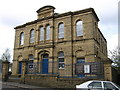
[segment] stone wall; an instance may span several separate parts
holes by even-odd
[[[36,71],[41,73],[42,69],[42,64],[38,62],[42,62],[42,56],[43,54],[47,54],[50,56],[48,57],[50,64],[49,62],[48,69],[48,73],[52,73],[57,74],[59,73],[60,76],[67,76],[72,77],[70,76],[75,75],[75,64],[77,63],[77,59],[81,58],[85,58],[85,62],[100,62],[104,63],[104,74],[105,78],[109,80],[112,80],[111,71],[111,62],[109,62],[107,55],[107,44],[106,40],[102,34],[98,27],[98,22],[99,20],[94,10],[91,8],[73,12],[68,12],[60,14],[55,14],[54,11],[55,8],[51,6],[46,6],[41,8],[37,11],[38,15],[38,19],[24,24],[16,27],[14,51],[14,57],[12,71],[12,75],[22,74],[23,73],[19,73],[20,67],[19,62],[21,62],[26,59],[26,62],[29,62],[29,56],[31,53],[34,57],[34,63],[38,63],[35,67],[37,69]],[[60,52],[64,52],[64,60],[65,68],[63,69],[59,69],[58,66],[59,66],[58,61],[58,53]],[[77,36],[76,29],[77,20],[78,21],[83,21],[83,35],[81,36]],[[59,26],[60,22],[64,24],[64,38],[59,38]],[[45,36],[43,41],[40,40],[40,29],[41,25],[43,27],[45,32],[44,35]],[[50,39],[46,40],[46,25],[50,25]],[[33,28],[35,33],[34,40],[35,38],[34,43],[30,43],[30,33]],[[24,33],[24,44],[20,46],[20,37],[21,33]],[[26,66],[24,65],[20,66],[22,67],[22,68]]]
[[[26,84],[30,84],[40,86],[54,88],[75,88],[75,86],[80,84],[89,80],[90,80],[92,79],[84,78],[61,78],[56,75],[25,75],[25,82]]]

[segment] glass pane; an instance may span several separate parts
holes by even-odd
[[[44,28],[42,27],[40,27],[40,41],[44,40]]]
[[[59,38],[64,38],[64,33],[59,33]]]
[[[60,70],[60,68],[64,68],[64,53],[63,52],[59,52],[58,55],[59,68]]]
[[[59,23],[59,28],[58,32],[59,38],[64,38],[64,24],[62,22],[60,25]]]
[[[65,66],[64,63],[59,63],[59,69],[65,68],[63,67]]]
[[[43,57],[44,58],[48,58],[48,54],[44,54]]]
[[[30,35],[30,43],[33,43],[34,41],[34,30],[31,30]]]
[[[85,59],[83,58],[78,58],[77,61],[77,63],[85,63]]]
[[[33,68],[33,65],[28,65],[29,68]]]
[[[24,35],[23,31],[20,35],[20,45],[23,45],[24,43]]]
[[[59,52],[58,55],[59,59],[60,57],[63,58],[64,57],[64,53],[63,52]]]
[[[102,86],[101,82],[92,82],[92,83],[88,85],[88,87],[95,88],[102,88]]]
[[[29,60],[34,60],[34,56],[33,55],[29,55]]]
[[[106,90],[107,89],[116,89],[116,88],[113,84],[105,82],[103,83]]]
[[[59,63],[62,62],[64,62],[64,58],[59,58]]]
[[[50,26],[47,26],[46,29],[46,40],[49,40],[50,38]]]
[[[76,24],[76,28],[77,36],[82,36],[83,34],[83,26],[82,21],[78,21]]]

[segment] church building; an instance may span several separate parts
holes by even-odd
[[[77,11],[71,12],[67,12],[59,14],[60,13],[55,13],[55,7],[48,5],[41,8],[35,12],[37,12],[37,19],[19,26],[15,27],[16,32],[15,33],[14,53],[12,71],[12,75],[16,76],[29,75],[58,75],[60,79],[61,78],[72,78],[70,77],[79,78],[97,78],[107,80],[112,80],[111,66],[111,62],[107,54],[107,41],[98,27],[98,25],[99,19],[93,8],[89,8]]]

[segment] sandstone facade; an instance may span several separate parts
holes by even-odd
[[[90,74],[91,70],[89,65],[85,66],[87,62],[92,63],[94,62],[102,64],[101,71],[102,75],[101,75],[103,79],[108,80],[112,80],[111,67],[111,62],[108,58],[107,53],[107,42],[103,35],[98,27],[99,18],[97,16],[93,8],[90,8],[78,11],[72,12],[68,12],[60,14],[54,12],[55,7],[51,6],[44,6],[37,11],[37,16],[39,17],[35,20],[16,27],[14,50],[14,58],[13,62],[12,75],[33,74],[40,74],[49,75],[47,74],[59,75],[59,77],[82,77],[82,78],[90,75],[93,76],[97,76],[97,74]],[[81,73],[80,75],[76,74],[76,63],[81,64],[82,62],[83,66],[83,76]],[[85,67],[90,70],[84,71]]]

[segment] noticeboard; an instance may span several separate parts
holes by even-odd
[[[101,72],[99,71],[103,68],[101,68],[101,63],[95,62],[88,62],[84,63],[77,63],[75,66],[75,73],[78,74],[97,74]]]

